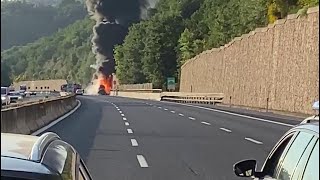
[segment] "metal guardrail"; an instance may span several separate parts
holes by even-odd
[[[119,90],[113,89],[110,91],[117,92],[136,92],[140,93],[138,92],[145,93],[161,93],[162,91],[162,89],[125,89]]]
[[[217,103],[222,103],[224,96],[224,94],[222,93],[188,93],[176,92],[168,93],[170,92],[166,92],[161,94],[161,100],[164,101],[176,102],[183,103],[194,103],[207,104],[211,104],[215,105]]]

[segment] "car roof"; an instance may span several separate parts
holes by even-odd
[[[54,140],[60,139],[60,137],[54,133],[45,133],[43,134],[39,137],[35,136],[18,134],[6,133],[1,133],[1,157],[9,157],[22,159],[29,160],[37,162],[41,162],[40,161],[46,149],[47,145],[53,141]]]
[[[1,133],[1,156],[18,158],[28,160],[31,155],[32,149],[35,143],[39,138],[40,137],[35,136],[7,133]]]
[[[319,135],[319,122],[315,122],[313,121],[309,123],[300,124],[294,127],[292,130],[306,129],[311,131]]]
[[[41,135],[40,137],[28,135],[5,133],[1,133],[1,173],[4,172],[10,173],[11,172],[29,172],[49,174],[57,174],[61,173],[66,166],[66,162],[71,156],[76,157],[77,153],[73,147],[67,143],[61,140],[59,136],[54,133],[49,132]]]

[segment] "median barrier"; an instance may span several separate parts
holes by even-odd
[[[192,103],[207,104],[211,104],[215,105],[217,103],[222,103],[223,97],[224,99],[224,94],[222,93],[193,93],[175,92],[164,92],[162,93],[161,94],[161,101],[166,101],[182,103]]]
[[[164,92],[163,93],[161,89],[127,89],[129,90],[124,90],[118,91],[112,90],[111,95],[131,98],[144,99],[162,101],[167,101],[183,103],[192,103],[211,104],[222,103],[223,97],[224,99],[224,94],[222,93],[195,93],[173,92]]]
[[[132,90],[118,91],[111,91],[111,95],[114,96],[118,96],[132,98],[140,99],[155,100],[160,101],[160,99],[161,99],[159,90],[136,90],[130,89]]]
[[[40,102],[35,102],[27,104],[22,105],[18,107],[13,107],[1,110],[1,133],[10,133],[29,134],[41,128],[61,116],[73,109],[77,104],[75,96],[64,96],[66,97],[61,97],[54,99],[49,100]]]

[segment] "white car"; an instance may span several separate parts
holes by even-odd
[[[22,100],[23,98],[23,97],[20,92],[9,92],[9,95],[8,95],[10,99],[11,104],[12,103],[15,103]]]
[[[9,88],[7,87],[1,87],[1,101],[2,105],[9,105],[10,103],[10,97],[8,96],[9,92]]]
[[[319,101],[318,101],[314,103],[312,107],[314,111],[315,110],[316,111],[316,115],[309,117],[303,120],[300,124],[310,123],[310,122],[314,121],[319,122]]]
[[[84,90],[82,89],[77,89],[76,91],[76,95],[83,95],[84,94]]]

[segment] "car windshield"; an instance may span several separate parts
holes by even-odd
[[[20,93],[18,92],[9,92],[9,95],[18,96],[20,96]]]

